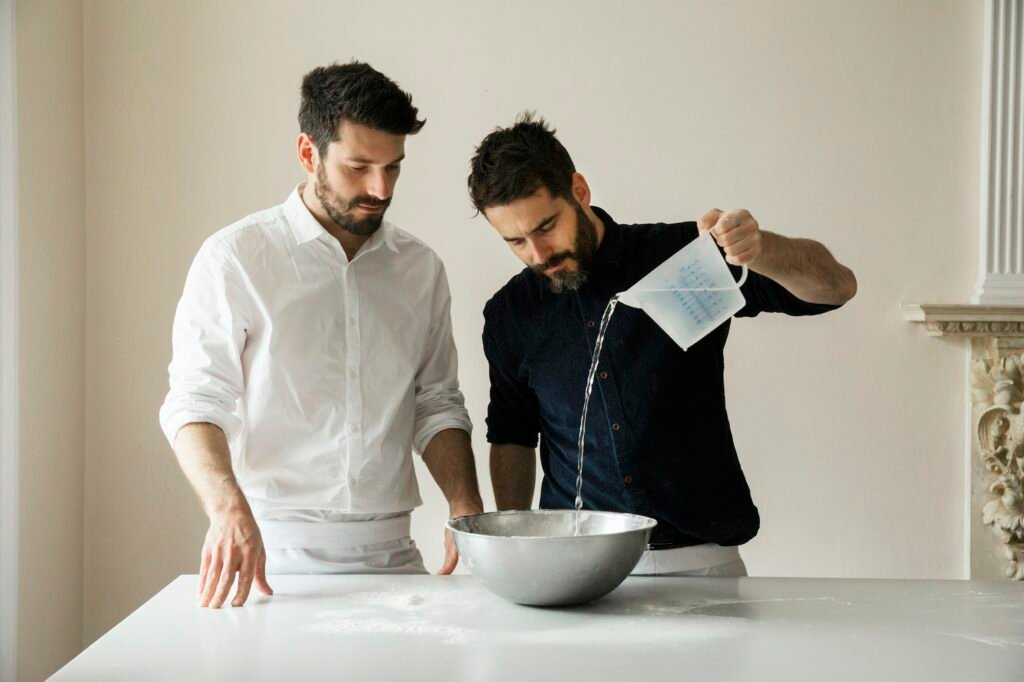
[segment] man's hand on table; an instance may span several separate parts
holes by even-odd
[[[266,554],[260,532],[250,509],[244,504],[210,514],[210,527],[207,533],[202,551],[198,593],[200,607],[219,608],[226,601],[237,576],[238,582],[232,606],[241,606],[247,601],[254,580],[260,591],[267,595],[274,594],[265,576]]]
[[[441,568],[438,572],[438,575],[448,575],[452,573],[458,564],[459,556],[450,530],[446,528],[444,538],[445,557],[444,562]],[[450,506],[450,518],[454,518],[482,513],[483,509],[482,504],[477,501]]]

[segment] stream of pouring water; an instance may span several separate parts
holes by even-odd
[[[589,371],[586,383],[582,415],[578,438],[578,472],[576,486],[576,491],[574,525],[574,536],[578,536],[580,532],[580,522],[582,506],[582,485],[585,435],[589,401],[604,339],[608,325],[621,296],[629,293],[642,294],[646,293],[667,292],[677,293],[681,291],[697,292],[724,291],[730,290],[732,287],[718,288],[677,288],[665,288],[643,289],[636,292],[621,292],[612,297],[608,303],[602,317]],[[631,302],[626,305],[636,305]]]
[[[575,499],[575,516],[573,520],[572,536],[580,536],[580,517],[583,510],[583,462],[584,440],[587,434],[587,410],[590,406],[590,395],[594,387],[594,376],[597,372],[597,365],[601,355],[601,347],[604,343],[604,334],[608,329],[608,324],[620,298],[627,295],[626,304],[643,308],[642,299],[643,294],[664,293],[729,291],[736,289],[738,285],[727,287],[694,288],[676,287],[665,289],[642,289],[634,291],[635,287],[627,291],[618,293],[611,297],[601,316],[601,325],[597,333],[597,340],[594,344],[594,354],[590,362],[590,372],[587,376],[587,386],[583,399],[583,417],[580,421],[580,437],[578,443],[580,454],[580,461],[577,473],[577,499]],[[742,279],[746,278],[745,268]]]
[[[578,440],[578,470],[575,505],[574,536],[578,536],[580,532],[580,519],[582,507],[582,485],[584,450],[585,433],[589,400],[591,395],[593,383],[606,330],[621,294],[617,294],[610,299],[602,317],[586,384],[582,415]]]

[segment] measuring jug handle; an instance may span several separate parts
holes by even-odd
[[[748,275],[748,268],[745,264],[741,267],[742,269],[742,273],[740,278],[736,284],[738,288],[742,286],[746,280]]]
[[[747,278],[748,274],[748,268],[746,265],[742,265],[741,268],[742,270],[740,279],[736,283],[737,288],[741,287],[745,282]],[[712,239],[712,243],[715,243],[717,248],[717,242],[714,242],[712,237],[710,231],[708,231],[701,234],[700,237],[702,237],[706,235]]]

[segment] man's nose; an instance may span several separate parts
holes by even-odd
[[[366,189],[367,194],[377,199],[384,200],[388,199],[391,195],[392,189],[392,184],[386,172],[382,168],[371,173],[368,179]]]
[[[547,247],[543,244],[532,240],[528,242],[530,246],[532,260],[533,264],[538,266],[546,262],[550,257],[551,253],[551,249]]]

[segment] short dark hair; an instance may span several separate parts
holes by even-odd
[[[504,205],[531,195],[544,186],[554,198],[572,199],[572,177],[576,169],[568,152],[555,136],[555,129],[550,127],[545,120],[531,112],[522,112],[510,128],[498,128],[485,137],[476,150],[471,162],[471,171],[467,181],[472,202],[479,213],[490,207]]]
[[[398,135],[416,134],[426,122],[417,118],[418,109],[412,105],[412,95],[400,89],[396,83],[366,63],[352,61],[342,65],[335,63],[328,66],[315,68],[304,76],[301,87],[301,101],[298,118],[301,131],[309,135],[317,146],[321,155],[325,154],[330,143],[336,141],[340,125],[345,120],[379,130]]]

